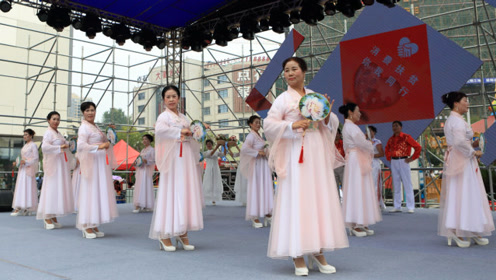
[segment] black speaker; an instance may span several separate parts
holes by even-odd
[[[0,212],[8,212],[12,211],[13,191],[9,189],[5,190],[0,190]]]

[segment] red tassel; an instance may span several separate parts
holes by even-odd
[[[13,178],[15,174],[14,173],[14,169],[12,169],[12,176]]]
[[[65,161],[68,162],[67,156],[65,151],[64,153]]]
[[[181,140],[180,147],[180,153],[179,157],[182,157],[183,145],[182,141]]]
[[[108,154],[106,154],[106,164],[109,165]]]
[[[303,163],[304,149],[302,144],[299,160],[299,163]]]

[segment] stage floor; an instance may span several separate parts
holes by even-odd
[[[1,233],[0,244],[0,279],[194,279],[287,279],[294,276],[294,269],[291,260],[273,260],[266,256],[269,228],[255,229],[244,218],[245,207],[236,206],[207,206],[204,211],[204,230],[189,233],[191,243],[196,246],[196,251],[185,251],[181,249],[175,252],[160,251],[158,241],[149,239],[148,234],[152,213],[132,214],[132,204],[118,204],[120,216],[114,222],[100,227],[106,237],[92,240],[82,238],[82,233],[75,228],[75,215],[59,218],[64,228],[53,230],[44,230],[42,221],[37,221],[34,216],[11,217],[9,212],[0,213]],[[496,235],[490,237],[490,244],[486,246],[473,245],[469,248],[448,247],[445,238],[437,236],[437,209],[416,209],[415,214],[399,213],[384,213],[382,222],[371,227],[377,234],[366,238],[350,237],[350,248],[326,253],[327,261],[337,268],[337,273],[332,275],[321,274],[318,270],[311,270],[309,276],[313,279],[345,279],[350,280],[395,279],[494,279],[496,275]]]

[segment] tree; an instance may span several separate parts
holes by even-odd
[[[127,142],[129,146],[130,146],[139,152],[144,148],[144,146],[142,142],[142,139],[143,135],[148,134],[154,136],[154,132],[137,132],[135,127],[129,128],[131,127],[126,126],[122,126],[121,130],[126,131],[126,132],[117,132],[118,139],[120,140],[121,139]],[[151,146],[154,146],[154,143],[152,143]],[[130,129],[130,132],[128,133],[127,132]],[[129,141],[128,139],[128,135],[129,134]]]
[[[117,124],[121,124],[116,126],[119,131],[122,127],[122,125],[125,125],[131,123],[131,118],[127,116],[123,110],[119,108],[111,108],[108,112],[104,112],[102,122],[105,124],[112,123]]]

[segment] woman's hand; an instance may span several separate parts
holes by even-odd
[[[66,145],[68,144],[64,144],[60,146],[60,149],[66,149],[70,146]]]
[[[210,129],[210,125],[206,123],[203,123],[203,125],[204,125],[206,129]]]
[[[108,142],[107,142],[100,144],[98,147],[98,149],[108,149],[110,147],[110,143]]]
[[[26,161],[25,163],[25,160],[21,160],[20,162],[20,166],[25,165]]]
[[[301,120],[297,121],[292,124],[292,129],[297,129],[301,128],[305,130],[306,129],[309,127],[311,121],[306,119],[305,120]]]
[[[146,164],[147,164],[147,160],[145,159],[143,159],[143,163]]]
[[[328,116],[324,119],[325,124],[327,125],[329,122],[332,108],[335,100],[334,99],[331,101],[329,96],[326,94],[324,95],[329,102],[330,104],[329,108],[329,112]]]
[[[264,157],[266,155],[264,151],[262,150],[261,149],[258,153],[258,155]]]
[[[192,136],[192,133],[190,129],[188,128],[185,128],[181,129],[181,135],[184,136]]]
[[[483,154],[483,152],[481,151],[475,151],[475,155],[474,153],[475,157],[480,158]]]

